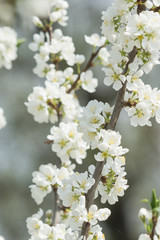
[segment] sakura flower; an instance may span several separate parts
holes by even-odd
[[[99,47],[103,45],[104,45],[104,44],[106,40],[106,38],[105,37],[101,37],[97,34],[95,33],[90,36],[85,35],[85,41],[89,44],[94,46],[95,47]]]
[[[125,80],[125,76],[122,73],[122,69],[116,66],[113,66],[113,69],[107,68],[103,68],[101,69],[105,72],[106,78],[105,76],[104,83],[105,85],[110,86],[112,84],[113,84],[113,88],[117,91],[121,88]]]
[[[62,162],[66,162],[65,161],[70,159],[71,158],[75,159],[79,164],[81,164],[83,159],[86,157],[86,151],[88,148],[87,144],[82,140],[82,133],[79,133],[77,130],[77,125],[76,123],[68,124],[61,122],[59,126],[61,126],[59,128],[54,126],[54,127],[51,128],[51,135],[48,136],[49,139],[54,141],[52,145],[52,150],[57,153],[57,154],[61,159]]]
[[[84,72],[81,74],[80,79],[82,83],[82,88],[88,92],[90,92],[91,93],[96,91],[96,87],[98,86],[98,80],[95,78],[93,78],[93,72],[91,70],[87,70],[89,71]]]
[[[150,116],[151,118],[151,113],[149,109],[148,110],[148,105],[146,103],[142,102],[140,103],[138,103],[135,108],[133,107],[129,109],[126,109],[128,113],[128,115],[131,117],[130,122],[131,120],[131,125],[135,127],[139,125],[142,126],[146,125],[151,126],[151,122],[149,120]]]

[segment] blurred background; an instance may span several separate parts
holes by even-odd
[[[39,207],[35,203],[30,195],[29,186],[32,180],[32,172],[38,170],[41,163],[45,164],[54,161],[55,157],[50,146],[44,143],[52,125],[50,124],[39,124],[34,121],[32,116],[28,113],[24,103],[27,99],[27,97],[32,91],[33,86],[39,85],[43,85],[43,80],[35,76],[32,71],[35,65],[33,58],[33,53],[28,49],[28,45],[32,40],[33,34],[36,30],[32,24],[31,15],[37,15],[44,18],[47,14],[46,0],[0,0],[0,26],[8,25],[14,28],[17,32],[19,38],[26,37],[26,42],[18,49],[18,58],[13,64],[12,70],[8,71],[4,69],[0,69],[0,105],[4,110],[7,121],[7,126],[0,131],[0,235],[2,235],[8,240],[25,240],[29,239],[26,227],[26,218],[37,212]],[[116,129],[120,132],[123,137],[121,146],[129,148],[129,152],[126,156],[126,168],[128,181],[130,186],[126,192],[124,197],[120,198],[119,202],[111,207],[106,204],[112,211],[112,215],[107,222],[103,224],[107,240],[133,240],[137,239],[140,233],[145,232],[142,224],[138,218],[138,209],[145,205],[141,203],[141,199],[150,198],[152,188],[156,189],[158,195],[160,195],[160,126],[153,120],[153,127],[139,127],[135,128],[130,126],[126,112],[122,112]],[[106,10],[112,1],[100,0],[69,0],[69,18],[68,25],[64,30],[64,34],[72,36],[76,47],[76,53],[83,53],[88,59],[92,49],[84,42],[84,34],[90,35],[95,32],[100,34],[101,18],[101,14],[102,10]],[[80,91],[79,93],[81,105],[86,105],[88,101],[95,98],[104,102],[108,101],[112,105],[115,100],[115,92],[110,87],[104,87],[103,83],[104,75],[100,68],[96,68],[93,75],[99,79],[99,86],[96,93],[88,95],[86,92]],[[151,84],[154,87],[160,87],[160,80],[159,82],[160,71],[159,67],[155,67],[153,71],[147,76],[144,76],[144,81]],[[52,207],[52,196],[48,196],[40,207],[48,209]],[[87,165],[94,163],[93,154],[89,152],[87,160]],[[80,171],[84,171],[83,166],[80,166]]]

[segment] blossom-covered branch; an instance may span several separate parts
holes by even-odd
[[[160,6],[157,0],[150,1],[140,0],[116,0],[110,8],[102,13],[102,37],[95,33],[90,36],[85,36],[85,40],[88,44],[93,46],[94,51],[85,66],[81,66],[85,61],[85,57],[75,53],[75,47],[71,37],[63,35],[62,29],[53,29],[53,23],[58,22],[61,26],[66,26],[68,3],[64,0],[52,0],[50,13],[46,22],[34,17],[34,23],[41,29],[40,33],[34,34],[33,41],[29,46],[35,53],[34,58],[36,62],[34,73],[45,80],[44,86],[34,88],[26,103],[28,110],[38,123],[49,122],[56,125],[52,126],[48,139],[51,144],[52,151],[57,154],[60,164],[53,164],[41,165],[38,171],[33,172],[33,183],[30,187],[32,196],[38,205],[42,203],[47,194],[53,191],[55,195],[55,203],[54,212],[46,212],[46,222],[42,219],[44,214],[42,210],[27,219],[27,226],[32,240],[41,239],[59,239],[66,240],[70,239],[77,240],[101,240],[105,238],[101,228],[98,222],[107,220],[112,212],[107,208],[99,208],[93,201],[99,195],[102,203],[115,204],[128,187],[125,169],[125,155],[129,149],[121,147],[121,135],[115,129],[120,113],[123,108],[127,111],[132,126],[151,126],[150,118],[155,117],[160,124],[160,91],[156,88],[152,89],[150,85],[146,85],[141,79],[144,73],[148,74],[152,69],[154,65],[159,64],[160,36],[160,14],[152,10]],[[95,100],[90,101],[86,107],[81,107],[75,91],[81,88],[90,93],[95,92],[98,82],[90,69],[95,62],[101,65],[105,74],[104,85],[113,87],[118,92],[115,106]],[[89,148],[97,150],[94,158],[96,162],[91,165],[82,173],[75,171],[75,166],[84,162]],[[60,66],[62,61],[66,67],[63,71]],[[109,43],[109,49],[106,48]]]

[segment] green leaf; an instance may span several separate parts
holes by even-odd
[[[154,188],[152,191],[151,201],[150,204],[151,204],[151,208],[154,209],[157,207],[157,198],[156,193]]]
[[[159,216],[160,214],[160,207],[157,207],[153,210],[157,213],[158,213]]]
[[[144,202],[149,204],[150,207],[150,201],[147,199],[142,199],[141,202]]]
[[[24,38],[20,38],[22,39],[18,39],[17,42],[17,47],[19,47],[27,40]]]

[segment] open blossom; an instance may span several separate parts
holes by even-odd
[[[104,37],[101,37],[96,33],[95,33],[90,36],[86,36],[85,34],[85,41],[89,44],[94,46],[95,47],[99,47],[103,45],[104,45],[104,44],[106,40],[107,39],[103,36]]]
[[[113,109],[110,106],[96,100],[93,100],[89,102],[85,108],[83,108],[83,111],[80,117],[79,118],[79,124],[78,128],[83,134],[83,138],[87,143],[91,144],[91,146],[92,148],[96,148],[100,137],[99,136],[99,130],[100,130],[102,125],[106,122],[108,123],[110,120],[111,114]]]
[[[55,185],[62,185],[62,181],[65,177],[66,180],[72,172],[72,170],[70,170],[64,167],[58,168],[54,165],[50,164],[46,165],[41,165],[38,171],[33,172],[33,183],[30,187],[32,196],[34,200],[35,200],[37,204],[41,204],[43,201],[44,197],[46,197],[48,193],[49,193],[52,191],[52,187]]]
[[[91,208],[90,206],[88,213],[87,211],[86,219],[84,218],[86,222],[88,222],[92,225],[96,225],[98,221],[99,219],[99,221],[103,221],[107,220],[111,213],[111,212],[108,208],[100,209],[98,211],[98,207],[95,205],[91,205]]]
[[[7,69],[11,69],[12,65],[12,61],[16,59],[17,57],[17,35],[15,31],[9,27],[0,27],[0,68],[3,67],[5,67]]]
[[[75,209],[78,205],[80,202],[85,201],[82,199],[84,199],[83,197],[88,191],[91,188],[95,181],[94,180],[92,177],[89,177],[87,171],[83,173],[77,173],[77,172],[71,175],[69,179],[64,179],[63,181],[63,185],[58,187],[58,193],[60,197],[60,198],[63,202],[63,205],[67,207],[72,207],[72,209]]]
[[[77,163],[81,164],[83,159],[86,157],[86,151],[88,148],[87,144],[83,141],[82,137],[82,133],[79,133],[77,130],[77,124],[75,123],[65,123],[61,122],[58,128],[54,126],[51,128],[51,135],[47,136],[49,140],[53,140],[52,149],[53,151],[57,153],[57,154],[60,158],[62,162],[67,164],[68,161],[69,163],[71,158],[75,160]]]
[[[88,92],[90,92],[91,93],[96,91],[96,87],[98,86],[98,80],[95,78],[93,78],[93,72],[91,70],[87,70],[89,71],[84,72],[81,74],[80,79],[82,83],[82,88]]]
[[[131,125],[136,127],[137,126],[139,125],[142,126],[146,125],[151,126],[151,122],[149,120],[151,116],[151,112],[146,103],[140,102],[142,103],[138,103],[135,108],[131,108],[127,110],[128,114],[131,118],[130,121],[131,119]]]
[[[113,88],[117,91],[121,88],[125,80],[125,76],[122,73],[122,69],[117,66],[113,66],[113,69],[107,68],[105,68],[101,69],[105,72],[106,78],[105,76],[104,83],[105,85],[110,86],[112,84],[113,84]]]

